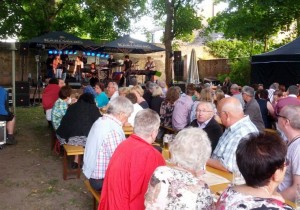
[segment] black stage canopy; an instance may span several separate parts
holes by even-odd
[[[300,83],[300,38],[298,38],[293,41],[273,51],[266,53],[252,56],[251,67],[251,84],[264,84],[266,88],[273,83],[278,82],[279,84],[283,84],[288,87],[288,86]]]

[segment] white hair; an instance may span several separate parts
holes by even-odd
[[[202,170],[205,165],[211,154],[211,143],[208,137],[206,132],[199,128],[185,128],[178,133],[175,138],[170,144],[171,160],[172,162],[181,166],[185,168],[197,171]]]
[[[147,137],[151,135],[152,132],[156,130],[158,131],[160,124],[160,119],[158,114],[154,111],[150,109],[145,109],[140,111],[136,114],[136,116],[134,122],[134,133],[138,135],[145,136]]]
[[[131,101],[127,98],[123,96],[118,96],[110,101],[107,111],[108,114],[116,115],[121,113],[125,113],[128,116],[130,116],[133,111],[133,105]]]

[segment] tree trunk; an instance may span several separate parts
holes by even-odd
[[[167,0],[165,0],[166,11],[167,19],[166,17],[165,30],[164,36],[165,52],[165,70],[166,80],[166,84],[170,84],[172,81],[172,70],[170,60],[170,56],[172,52],[172,47],[173,33],[172,28],[173,30],[174,9],[174,5]]]

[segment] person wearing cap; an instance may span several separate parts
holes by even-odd
[[[244,111],[245,115],[249,115],[250,119],[260,132],[262,132],[265,128],[261,113],[259,105],[255,99],[254,96],[254,90],[253,88],[248,86],[244,86],[242,89],[242,96],[245,102]]]

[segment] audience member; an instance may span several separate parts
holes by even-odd
[[[89,83],[89,82],[84,81],[80,84],[82,84],[83,93],[89,93],[93,95],[95,98],[97,94],[94,89]]]
[[[120,96],[111,100],[107,110],[107,114],[104,115],[97,120],[93,125],[89,133],[86,144],[84,155],[84,159],[83,172],[89,181],[91,185],[95,190],[99,191],[102,189],[103,181],[108,164],[115,150],[120,143],[125,139],[125,135],[123,131],[122,127],[127,121],[133,110],[133,106],[129,99]]]
[[[199,96],[197,96],[197,100],[193,102],[193,103],[190,114],[189,119],[189,123],[190,123],[196,119],[196,110],[199,103],[201,103],[201,101],[209,102],[213,102],[214,100],[213,96],[212,95],[212,89],[209,87],[205,87],[207,88],[202,89]]]
[[[279,190],[283,197],[286,199],[293,201],[295,200],[296,191],[297,189],[297,185],[300,185],[300,106],[296,105],[287,105],[282,108],[278,116],[278,127],[284,134],[287,138],[287,158],[291,164],[287,168],[283,182],[279,186]]]
[[[137,98],[137,103],[144,109],[149,108],[149,105],[147,101],[143,98],[144,92],[144,91],[140,85],[139,85],[132,87],[130,90],[130,92],[135,94]]]
[[[158,167],[154,172],[148,186],[148,190],[145,196],[145,203],[146,209],[152,210],[153,209],[159,210],[170,209],[214,209],[213,198],[207,184],[203,180],[201,176],[207,160],[208,160],[211,153],[211,148],[209,140],[205,132],[195,128],[187,128],[180,131],[175,138],[170,144],[171,162],[175,164],[173,167],[163,166]]]
[[[97,95],[95,99],[96,101],[97,107],[100,108],[105,107],[108,103],[109,101],[107,96],[104,91],[104,84],[102,83],[96,83],[94,88],[96,93],[97,93]]]
[[[59,80],[55,78],[51,78],[49,81],[49,83],[45,89],[44,90],[42,96],[42,105],[46,115],[46,118],[50,126],[52,126],[51,119],[51,114],[53,106],[56,101],[59,97],[59,94],[60,88],[64,86],[65,85],[64,81],[59,79]]]
[[[119,96],[124,96],[124,97],[130,92],[130,88],[128,87],[120,87],[118,90]]]
[[[69,104],[71,104],[72,100],[71,97],[72,91],[71,87],[67,86],[65,86],[61,88],[59,92],[59,97],[55,103],[52,109],[51,115],[51,119],[54,130],[57,130],[63,117],[65,114]]]
[[[0,86],[0,121],[5,121],[6,123],[7,136],[6,137],[6,144],[11,145],[16,144],[17,142],[14,137],[15,119],[15,117],[13,113],[9,111],[8,102],[8,96],[7,92],[4,88]],[[3,135],[2,133],[1,135]]]
[[[67,110],[61,121],[60,125],[56,131],[57,137],[61,145],[64,144],[86,146],[87,137],[92,126],[95,121],[100,117],[100,113],[95,103],[94,96],[89,93],[83,93],[79,98],[77,102],[71,105]],[[78,156],[75,156],[75,159],[71,166],[73,168],[78,168]]]
[[[160,108],[163,100],[162,95],[163,95],[162,88],[158,86],[155,86],[153,89],[152,93],[152,97],[150,105],[150,108],[155,111],[159,114],[160,114]]]
[[[297,86],[296,85],[292,85],[287,89],[288,96],[279,100],[278,101],[274,109],[275,113],[275,115],[279,114],[282,108],[287,105],[300,105],[300,100],[297,99],[297,97],[299,94],[299,90]]]
[[[241,102],[242,106],[243,108],[245,104],[244,98],[243,100],[242,93],[240,91],[240,87],[236,84],[232,84],[230,90],[230,92],[233,98],[234,97],[236,98]]]
[[[118,84],[115,82],[109,82],[107,88],[107,95],[110,100],[111,100],[118,97],[119,96],[118,89]]]
[[[211,159],[208,160],[207,164],[212,167],[222,170],[231,172],[238,170],[236,163],[236,157],[235,155],[236,149],[242,138],[251,133],[256,133],[259,131],[254,124],[250,120],[249,116],[244,116],[243,108],[239,100],[233,97],[231,97],[222,99],[218,105],[218,114],[221,120],[222,124],[226,127],[225,131],[220,138],[218,143],[212,155]]]
[[[265,127],[271,129],[274,119],[274,109],[271,103],[269,102],[268,97],[268,91],[264,89],[262,90],[258,90],[256,93],[256,101],[258,102],[260,109],[262,117]]]
[[[260,132],[263,132],[265,128],[261,113],[259,105],[257,101],[255,100],[254,95],[254,90],[253,88],[248,86],[244,86],[242,89],[242,96],[245,102],[244,111],[244,113],[250,117],[250,119],[255,125]]]
[[[193,103],[192,96],[194,95],[194,91],[195,89],[194,84],[188,84],[186,89],[186,94],[182,94],[180,98],[177,101],[174,108],[172,119],[172,127],[177,131],[178,131],[186,127],[190,122],[189,123],[189,118]]]
[[[219,139],[222,135],[223,131],[222,132],[222,128],[219,124],[214,118],[214,106],[211,102],[207,102],[203,101],[204,102],[199,103],[196,110],[196,116],[197,118],[193,121],[191,122],[190,126],[195,127],[197,127],[203,129],[207,134],[211,143],[212,150],[213,152],[218,143]]]
[[[283,94],[281,90],[276,90],[275,92],[274,90],[273,97],[273,101],[271,102],[273,107],[274,110],[277,103],[279,100],[279,99],[283,98]],[[275,109],[274,111],[274,116],[275,114]]]
[[[143,97],[147,102],[149,106],[151,104],[152,96],[152,92],[154,87],[158,85],[157,84],[153,82],[149,81],[147,81],[145,86],[146,88],[143,95]]]
[[[172,128],[172,116],[175,104],[178,99],[179,99],[181,90],[178,86],[173,86],[168,89],[168,90],[165,98],[161,104],[160,111],[160,115],[161,125],[165,127]]]
[[[281,195],[277,191],[277,187],[282,180],[284,176],[288,162],[285,162],[285,158],[287,151],[286,146],[282,140],[278,136],[270,134],[264,134],[252,134],[244,138],[238,146],[236,153],[236,158],[238,167],[246,182],[246,184],[229,187],[220,197],[216,205],[216,210],[231,209],[279,209],[292,210],[292,208],[284,203],[285,202]]]
[[[144,209],[144,198],[148,185],[150,179],[155,169],[160,166],[165,165],[165,162],[161,154],[151,145],[155,140],[160,124],[159,117],[157,113],[149,109],[144,109],[146,110],[139,111],[136,116],[134,126],[134,134],[120,144],[115,151],[110,161],[104,181],[103,189],[101,193],[101,201],[98,209],[104,210],[125,209]]]
[[[129,122],[130,126],[134,126],[134,122],[136,114],[140,111],[144,109],[137,103],[137,98],[135,94],[133,93],[129,93],[125,96],[132,102],[133,106],[133,111],[128,119],[128,124]]]
[[[276,83],[271,84],[268,90],[268,97],[271,103],[273,103],[273,95],[276,90],[279,90],[279,83],[274,82]]]

